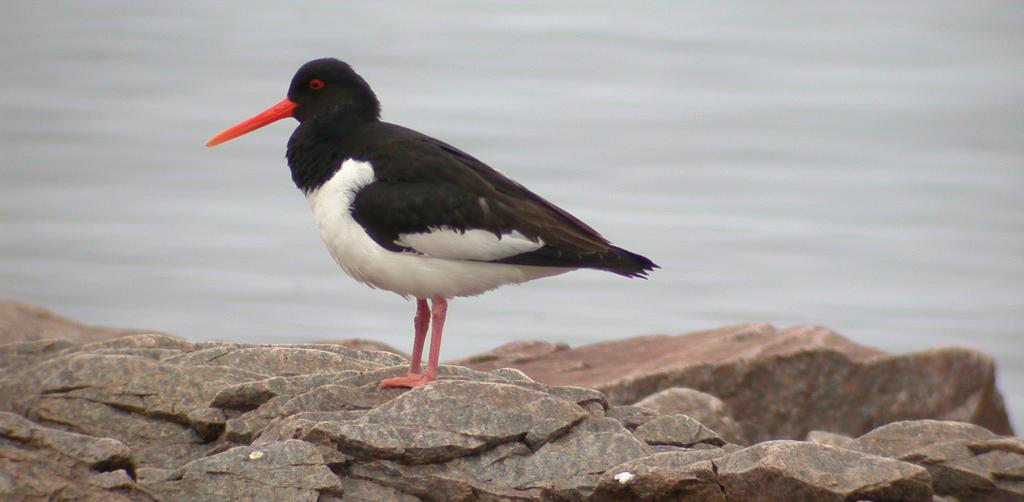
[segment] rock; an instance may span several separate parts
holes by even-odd
[[[601,477],[594,493],[594,501],[617,501],[622,500],[653,501],[670,500],[684,502],[726,502],[725,494],[718,483],[714,465],[708,461],[722,456],[736,450],[732,448],[717,448],[719,449],[664,452],[632,460],[619,465],[605,472]]]
[[[654,393],[635,403],[635,405],[653,410],[663,415],[684,414],[713,429],[725,439],[730,442],[740,444],[746,444],[742,431],[731,415],[727,405],[715,396],[697,390],[681,387],[673,387]]]
[[[293,397],[288,395],[280,396],[288,398],[282,407],[282,415],[303,411],[337,411],[368,410],[380,405],[399,395],[397,391],[379,389],[375,383],[369,383],[356,386],[352,379],[344,379],[331,384],[327,384],[312,388]]]
[[[706,450],[695,450],[658,453],[629,461],[606,471],[602,476],[594,493],[594,500],[696,501],[761,500],[809,501],[849,501],[860,500],[922,502],[931,500],[930,478],[926,470],[910,464],[861,453],[796,441],[772,441],[741,449],[736,446]]]
[[[465,380],[509,384],[545,393],[549,392],[549,387],[527,378],[522,378],[522,373],[514,370],[510,372],[502,369],[487,372],[474,370],[466,367],[446,365],[439,365],[438,370],[438,380]],[[387,367],[372,371],[368,371],[345,380],[344,385],[355,387],[362,387],[366,386],[375,387],[382,379],[405,375],[408,370],[408,364]],[[388,396],[394,397],[404,392],[396,389],[387,389]]]
[[[983,501],[1024,500],[1024,442],[1019,438],[999,438],[988,430],[968,423],[928,420],[894,422],[874,430],[854,440],[847,447],[851,449],[914,463],[928,469],[933,479],[936,494],[954,497],[961,501]]]
[[[268,376],[288,376],[308,374],[313,372],[334,373],[345,371],[364,371],[378,368],[380,365],[324,350],[312,349],[300,347],[283,347],[260,346],[235,348],[225,351],[221,346],[188,354],[179,361],[170,361],[183,365],[212,365],[233,367]]]
[[[421,502],[420,498],[404,493],[392,488],[370,481],[356,478],[346,477],[341,480],[344,490],[343,498],[338,500],[346,502]],[[321,498],[317,502],[330,502],[329,498]]]
[[[546,417],[537,422],[527,431],[523,441],[534,451],[551,441],[557,438],[569,429],[572,425],[560,419],[552,417]]]
[[[606,417],[618,420],[626,429],[634,430],[641,425],[658,417],[658,413],[650,409],[638,406],[626,405],[628,406],[610,406],[606,412]]]
[[[25,402],[23,409],[27,416],[44,422],[61,424],[77,432],[99,437],[111,437],[130,445],[142,466],[171,467],[203,455],[205,451],[204,440],[191,426],[194,411],[204,409],[222,387],[260,377],[247,371],[223,366],[179,366],[139,356],[76,353],[45,370],[37,396]]]
[[[527,375],[521,371],[513,368],[498,368],[490,371],[490,373],[498,377],[503,378],[511,382],[530,383],[537,383]],[[592,391],[601,395],[601,400],[604,400],[603,394],[598,393],[597,391]]]
[[[806,440],[807,441],[827,446],[842,448],[849,448],[854,439],[848,436],[833,433],[825,431],[819,431],[815,430],[808,433]]]
[[[236,444],[248,444],[276,418],[287,415],[282,411],[289,398],[284,396],[271,399],[256,409],[228,419],[223,432],[223,436],[226,441]],[[224,413],[228,415],[235,415],[230,413]]]
[[[299,344],[290,346],[292,347],[306,349],[327,351],[336,354],[345,356],[349,358],[374,364],[378,366],[403,366],[407,368],[409,363],[409,359],[397,352],[368,350],[362,350],[342,345],[334,344]],[[271,348],[275,345],[269,345]]]
[[[263,447],[282,440],[302,438],[318,424],[322,422],[351,422],[366,413],[363,409],[358,412],[348,411],[309,412],[301,412],[286,416],[277,417],[273,420],[263,429],[259,433],[258,437],[252,441],[251,446]],[[338,454],[343,455],[339,450]]]
[[[434,499],[442,492],[445,500],[583,500],[591,495],[601,474],[608,469],[629,460],[651,454],[650,450],[614,420],[586,418],[568,433],[532,452],[529,448],[518,442],[505,443],[474,455],[456,458],[444,464],[406,465],[391,461],[360,462],[352,467],[351,474],[423,498]]]
[[[29,404],[23,401],[33,399],[42,392],[42,384],[65,366],[69,360],[85,353],[95,356],[133,356],[154,361],[171,354],[175,354],[193,348],[191,343],[181,339],[160,334],[142,334],[83,344],[77,344],[72,342],[48,340],[18,343],[0,346],[0,360],[7,359],[0,367],[0,409],[22,409]]]
[[[482,382],[442,380],[411,390],[377,407],[360,419],[367,423],[407,425],[442,430],[452,430],[493,443],[508,441],[530,430],[544,417],[559,420],[569,426],[584,418],[586,414],[578,405],[553,395],[509,384]]]
[[[921,448],[930,448],[936,444],[951,443],[965,443],[973,441],[981,441],[996,438],[995,434],[979,426],[965,423],[930,420],[916,420],[891,423],[878,428],[855,439],[848,447],[859,451],[892,458],[902,458],[908,456],[919,456]]]
[[[268,376],[273,375],[282,376],[323,372],[332,370],[318,367],[294,368],[304,362],[318,362],[324,360],[330,365],[336,364],[341,365],[366,363],[372,366],[390,366],[408,364],[407,360],[393,353],[362,351],[339,345],[324,344],[272,345],[247,344],[232,342],[201,342],[168,361],[183,365],[211,365],[224,364],[237,358],[239,365],[252,367],[254,371]],[[315,352],[323,352],[343,356],[344,359],[335,359]],[[341,368],[333,371],[343,371],[347,369],[363,370],[367,368]]]
[[[434,463],[441,462],[480,451],[486,447],[486,442],[470,436],[453,432],[387,424],[370,424],[363,422],[354,421],[350,422],[325,422],[314,425],[311,430],[301,436],[303,440],[336,448],[340,452],[362,460],[383,459],[394,459],[410,464]]]
[[[313,343],[319,345],[338,345],[361,351],[376,352],[386,352],[397,355],[405,359],[410,359],[407,354],[383,342],[368,339],[352,338],[353,339],[330,340],[318,341]]]
[[[134,487],[135,479],[134,481],[124,469],[96,474],[85,479],[85,483],[93,486],[99,488],[110,490],[123,488],[130,489]]]
[[[530,488],[535,487],[546,491],[569,492],[577,493],[582,497],[588,496],[596,485],[599,477],[604,471],[629,460],[650,454],[649,448],[614,420],[588,418],[569,433],[545,445],[529,456],[511,456],[488,467],[496,472],[495,477],[503,477],[508,486]],[[558,471],[557,477],[550,475]]]
[[[7,412],[0,412],[0,436],[40,449],[48,450],[74,460],[91,468],[101,468],[115,466],[125,466],[133,469],[130,449],[122,443],[110,438],[99,438],[43,427],[19,415]]]
[[[486,352],[463,359],[452,361],[451,364],[456,365],[473,367],[482,364],[496,362],[525,363],[553,353],[570,349],[566,343],[555,343],[543,341],[532,340],[530,341],[516,341],[505,344]],[[496,364],[490,364],[488,369],[496,369],[502,365]]]
[[[145,488],[161,500],[170,502],[179,501],[187,502],[211,500],[271,500],[283,502],[299,501],[310,502],[316,501],[321,493],[341,495],[343,489],[336,475],[325,465],[323,457],[311,443],[295,440],[287,440],[261,448],[241,446],[216,455],[195,460],[177,469],[164,479],[144,484]]]
[[[187,417],[192,427],[201,438],[206,441],[212,441],[219,437],[224,431],[227,419],[222,410],[215,408],[200,408],[190,412]]]
[[[134,473],[134,461],[130,450],[125,444],[110,438],[99,438],[63,431],[42,426],[14,413],[0,412],[0,498],[7,500],[55,500],[74,494],[75,500],[114,501],[153,500],[137,487],[128,473]]]
[[[774,500],[819,502],[869,500],[877,501],[928,502],[932,497],[931,480],[927,470],[912,464],[849,450],[834,448],[805,442],[782,440],[761,443],[710,461],[716,466],[719,482],[728,500],[759,500],[769,493]]]
[[[304,411],[328,411],[338,409],[368,409],[387,400],[375,387],[365,388],[363,393],[347,385],[337,385],[333,382],[342,382],[359,372],[346,371],[338,373],[320,373],[290,377],[278,377],[239,384],[223,388],[214,398],[211,406],[223,409],[227,413],[244,412],[227,420],[225,431],[226,440],[236,443],[249,443],[276,418],[285,417]]]
[[[589,403],[598,403],[602,409],[607,409],[607,402],[604,394],[595,390],[579,387],[569,386],[550,387],[550,393],[555,396],[575,403],[582,407],[586,407]]]
[[[644,336],[565,349],[539,351],[507,357],[497,350],[462,360],[466,365],[483,371],[505,366],[517,368],[539,382],[553,386],[574,385],[604,392],[610,404],[634,403],[661,390],[681,386],[708,393],[724,401],[748,442],[779,438],[803,438],[810,430],[826,430],[853,436],[862,435],[881,423],[926,417],[974,423],[1000,434],[1012,434],[1001,395],[995,387],[995,368],[992,359],[978,352],[952,347],[894,356],[856,344],[827,329],[813,326],[778,329],[766,324],[751,324],[674,336]]]
[[[1024,454],[1024,439],[1017,437],[998,437],[996,438],[970,442],[968,446],[975,454],[983,454],[992,451],[1005,451],[1020,454]]]
[[[90,342],[149,332],[140,330],[105,328],[86,325],[60,316],[47,309],[33,305],[9,301],[0,301],[0,344],[51,339],[63,339],[81,342]]]
[[[67,420],[76,432],[97,437],[112,437],[128,445],[140,466],[172,467],[205,454],[206,449],[205,442],[191,427],[176,422],[135,413],[127,413],[103,404],[84,399],[47,399],[34,409],[33,418],[47,424],[60,424]]]
[[[78,346],[74,343],[66,340],[51,339],[28,342],[0,344],[0,375],[14,375],[30,369],[42,361],[46,360],[63,351]]]
[[[294,396],[306,391],[328,384],[359,372],[352,371],[339,374],[331,373],[306,374],[289,377],[275,377],[245,382],[225,387],[219,390],[210,403],[211,407],[229,410],[249,411],[257,408],[274,397],[287,396]]]
[[[540,383],[513,367],[482,371],[451,365],[440,366],[440,380],[414,389],[380,389],[380,379],[405,373],[407,362],[396,354],[320,344],[275,346],[221,342],[193,342],[159,334],[134,335],[97,342],[31,341],[0,346],[0,500],[18,500],[305,500],[323,502],[354,500],[571,501],[594,500],[931,500],[933,479],[939,501],[1020,500],[1024,469],[1024,442],[970,424],[922,420],[888,425],[854,438],[813,431],[808,438],[844,446],[844,450],[810,442],[772,441],[742,449],[681,409],[719,421],[732,414],[742,421],[763,415],[770,426],[795,431],[811,425],[799,412],[851,424],[871,413],[845,418],[809,403],[834,404],[838,390],[861,391],[887,357],[847,346],[821,332],[774,336],[774,345],[753,335],[732,342],[746,347],[743,357],[724,349],[716,364],[682,366],[682,373],[720,385],[724,402],[693,390],[672,389],[642,402],[658,409],[622,404],[624,396],[641,388],[678,387],[677,372],[643,381],[643,370],[628,378],[637,386],[608,387],[609,394],[586,387]],[[528,363],[575,352],[562,346],[529,344],[497,351]],[[878,395],[892,397],[897,389],[876,380]],[[764,411],[730,401],[742,398],[762,402]],[[844,386],[823,390],[817,376],[834,385],[844,375]],[[938,395],[932,403],[948,401],[957,391]],[[778,423],[786,417],[802,422],[790,428]],[[964,404],[962,410],[979,409],[978,400]],[[776,390],[783,396],[771,402],[767,393]],[[807,408],[794,411],[782,398]],[[859,393],[847,400],[864,403]]]
[[[576,404],[539,392],[508,384],[442,380],[411,390],[375,408],[359,418],[347,423],[319,423],[303,439],[331,444],[346,454],[361,458],[397,459],[407,463],[423,463],[444,461],[478,451],[485,446],[508,442],[533,432],[536,444],[546,442],[549,437],[560,433],[585,417],[587,413]]]
[[[705,444],[715,446],[722,446],[726,443],[718,434],[690,417],[681,414],[660,416],[637,427],[634,432],[634,436],[650,445],[663,445],[683,447],[692,447],[698,444]]]
[[[442,500],[456,502],[468,502],[480,500],[522,502],[541,500],[541,491],[535,488],[527,489],[510,489],[485,477],[481,478],[472,474],[459,459],[444,464],[408,465],[386,460],[356,463],[350,468],[350,475],[358,479],[371,482],[376,487],[384,487],[392,491],[408,495],[417,500]],[[513,448],[512,444],[505,444],[489,452],[495,452]],[[484,452],[481,456],[491,456]]]

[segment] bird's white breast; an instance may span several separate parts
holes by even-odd
[[[368,162],[350,159],[343,162],[339,171],[319,188],[306,194],[322,239],[334,259],[348,275],[371,286],[418,298],[472,296],[506,284],[516,283],[567,272],[568,268],[537,267],[492,263],[477,260],[499,259],[539,248],[543,243],[528,239],[517,232],[500,236],[481,230],[456,231],[436,226],[426,233],[401,234],[398,244],[416,249],[421,254],[390,251],[377,244],[351,215],[352,204],[358,191],[376,180],[372,165]]]

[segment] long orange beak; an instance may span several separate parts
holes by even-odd
[[[212,147],[267,125],[271,123],[284,118],[293,116],[293,111],[297,104],[286,98],[253,117],[242,121],[226,129],[212,137],[206,142],[205,146]]]

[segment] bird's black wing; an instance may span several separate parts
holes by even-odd
[[[372,145],[357,156],[372,163],[376,180],[358,191],[352,205],[352,216],[378,244],[389,250],[412,252],[439,257],[545,267],[596,268],[628,276],[643,276],[657,266],[648,259],[612,245],[591,227],[475,158],[445,143],[405,128],[382,123],[373,138],[388,145]]]

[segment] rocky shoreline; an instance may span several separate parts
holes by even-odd
[[[989,357],[971,350],[942,348],[904,355],[887,355],[819,327],[776,328],[755,324],[676,336],[641,337],[574,348],[541,342],[520,342],[441,367],[441,380],[413,390],[377,389],[376,381],[403,373],[406,360],[396,353],[330,344],[259,345],[222,342],[193,342],[162,334],[108,330],[104,340],[86,327],[39,309],[0,303],[0,336],[23,340],[0,345],[0,500],[192,501],[221,500],[330,501],[500,500],[877,501],[1024,501],[1024,441],[1012,434]]]

